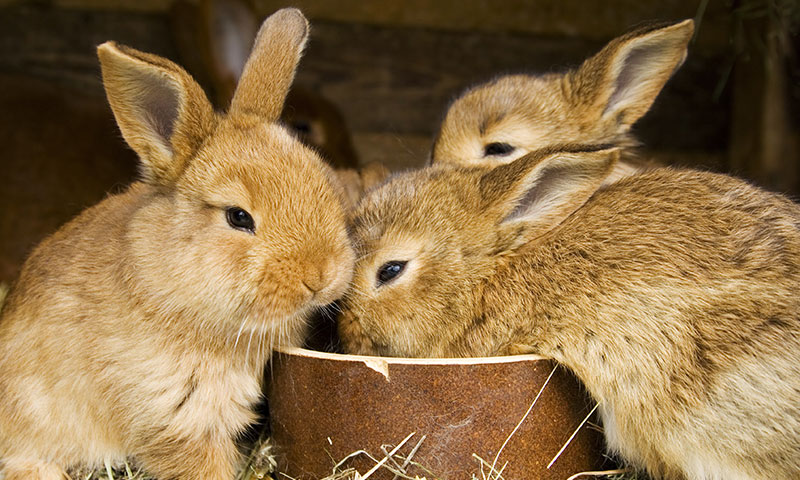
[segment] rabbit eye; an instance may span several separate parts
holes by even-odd
[[[246,211],[238,207],[230,207],[226,209],[226,218],[230,226],[236,229],[247,231],[249,233],[254,233],[255,227],[253,217]]]
[[[311,126],[309,122],[304,121],[300,120],[295,120],[297,121],[292,122],[291,126],[298,134],[303,135],[309,135],[311,131]]]
[[[382,265],[378,270],[377,276],[378,286],[388,283],[400,275],[403,271],[407,263],[406,261],[391,261]]]
[[[484,156],[504,156],[509,154],[515,150],[515,147],[509,144],[505,143],[490,143],[484,146]]]

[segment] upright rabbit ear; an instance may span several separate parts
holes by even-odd
[[[183,69],[168,60],[107,41],[98,47],[104,85],[111,108],[125,140],[141,158],[144,180],[154,184],[171,185],[183,170],[187,161],[197,150],[214,128],[215,118],[213,110],[203,91]]]
[[[578,98],[587,98],[602,110],[601,119],[616,122],[627,129],[647,112],[657,96],[676,69],[682,64],[686,57],[688,43],[694,31],[694,22],[690,19],[675,24],[655,26],[631,32],[612,41],[597,54],[584,62],[573,79]]]
[[[618,157],[618,149],[605,146],[587,146],[573,145],[559,148],[533,152],[510,163],[496,167],[483,175],[479,185],[485,212],[494,217],[499,227],[504,248],[512,248],[521,242],[535,238],[556,227],[586,202],[596,191],[611,172]]]
[[[235,117],[253,115],[269,121],[275,121],[279,118],[289,89],[293,81],[296,69],[308,36],[309,28],[308,22],[299,10],[292,8],[278,10],[264,21],[258,33],[252,50],[231,103],[230,116]]]

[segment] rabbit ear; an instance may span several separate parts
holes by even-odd
[[[215,120],[213,109],[199,85],[181,68],[168,60],[107,41],[98,47],[104,85],[110,105],[125,140],[140,157],[145,180],[154,184],[171,185],[182,172],[186,162],[196,151],[214,128]]]
[[[276,121],[279,117],[308,36],[309,28],[308,22],[299,10],[294,8],[288,8],[277,11],[264,21],[257,35],[252,52],[246,64],[231,104],[230,116],[253,115],[271,121]]]
[[[243,71],[258,31],[259,25],[253,5],[245,0],[204,0],[201,5],[201,23],[200,27],[207,50],[207,61],[219,105],[228,105]]]
[[[539,236],[556,227],[589,199],[601,185],[603,181],[611,172],[618,157],[618,149],[605,146],[577,146],[561,147],[556,153],[552,150],[533,152],[510,163],[496,167],[483,175],[479,185],[485,211],[495,219],[501,231],[501,242],[508,242],[503,247],[513,247],[520,240],[528,241]]]
[[[579,69],[574,83],[578,88],[578,97],[583,96],[582,89],[589,88],[586,98],[591,98],[602,110],[602,118],[629,127],[647,112],[657,96],[676,69],[682,64],[686,57],[688,43],[694,31],[694,22],[690,19],[675,24],[647,28],[632,32],[614,40],[596,55],[585,62]]]

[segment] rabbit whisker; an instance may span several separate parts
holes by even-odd
[[[332,303],[326,306],[327,310],[331,310],[335,312],[337,314],[341,314],[343,310],[342,309],[337,303]],[[326,316],[330,317],[327,311],[326,311]]]
[[[355,263],[357,263],[359,262],[368,256],[368,253],[365,253],[365,254],[355,257]]]
[[[245,363],[247,364],[249,361],[249,357],[252,340],[254,331],[256,331],[254,329],[250,329],[250,333],[248,342],[246,350],[246,356]]]
[[[233,349],[235,350],[237,347],[239,340],[241,334],[244,328],[246,321],[246,316],[242,321],[241,325],[237,333]]]

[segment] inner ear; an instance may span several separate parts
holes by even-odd
[[[588,175],[581,175],[572,168],[565,166],[544,169],[536,182],[538,187],[529,189],[519,201],[516,207],[502,222],[507,222],[526,217],[535,217],[549,210],[561,201],[563,196],[568,195],[570,186],[581,181],[579,177],[584,177]]]
[[[153,76],[143,79],[141,103],[145,118],[155,133],[162,138],[164,147],[172,152],[171,139],[173,135],[179,111],[179,94],[168,82]]]
[[[646,113],[671,76],[683,62],[686,57],[688,44],[694,30],[693,21],[687,20],[676,24],[650,26],[626,34],[612,41],[597,54],[586,61],[579,69],[576,86],[580,89],[582,85],[588,89],[582,98],[590,98],[593,105],[602,106],[602,121],[612,121],[627,129]]]
[[[121,132],[126,141],[139,156],[145,181],[167,186],[176,180],[188,160],[214,128],[215,118],[213,110],[201,88],[183,69],[166,59],[107,41],[98,47],[104,85],[109,103]]]
[[[666,46],[655,44],[657,45],[646,45],[633,48],[627,54],[619,69],[619,73],[614,82],[614,89],[603,113],[605,115],[608,111],[616,109],[619,104],[627,98],[635,96],[637,88],[644,90],[648,88],[650,83],[656,83],[649,79],[659,67],[663,68],[663,58],[671,53]],[[657,92],[652,93],[653,97],[657,96]],[[671,68],[667,76],[673,72]]]
[[[600,186],[610,172],[618,157],[617,149],[601,146],[561,146],[562,151],[545,151],[533,152],[513,162],[491,169],[480,178],[486,213],[496,219],[503,242],[527,242],[555,228],[586,202]],[[504,249],[511,244],[504,243]]]

